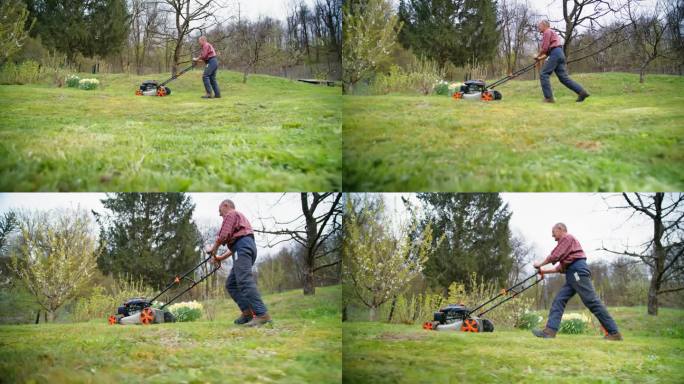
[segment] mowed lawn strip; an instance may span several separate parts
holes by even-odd
[[[504,100],[495,102],[456,101],[444,96],[343,96],[344,121],[343,125],[344,189],[355,191],[579,191],[682,190],[684,184],[684,78],[674,76],[650,75],[644,84],[639,84],[637,75],[618,73],[576,74],[575,78],[593,95],[583,103],[575,103],[575,95],[554,80],[553,85],[557,102],[553,104],[542,104],[538,81],[512,81],[500,87]]]
[[[501,383],[505,382],[538,383],[558,382],[563,383],[681,383],[684,378],[684,360],[680,359],[684,351],[684,310],[662,309],[657,319],[646,315],[644,307],[632,308],[610,308],[626,339],[622,342],[605,342],[599,334],[575,335],[560,335],[555,339],[537,339],[529,331],[513,330],[496,330],[492,333],[435,332],[422,330],[420,325],[397,325],[362,322],[348,322],[343,325],[343,366],[345,383],[448,383],[466,381],[482,383]]]
[[[95,383],[163,383],[200,382],[223,383],[227,382],[338,383],[342,380],[341,355],[340,287],[318,288],[315,296],[303,296],[300,290],[264,296],[275,319],[273,328],[246,328],[233,325],[232,321],[238,312],[228,298],[221,301],[215,321],[142,325],[108,325],[105,318],[85,323],[0,326],[0,376],[3,382],[26,382],[47,383],[70,382]]]
[[[36,85],[0,85],[0,190],[21,191],[47,190],[67,191],[108,190],[192,191],[239,190],[248,191],[341,190],[341,97],[339,88],[310,85],[275,77],[252,75],[246,85],[241,83],[241,75],[233,72],[219,71],[222,99],[202,100],[201,71],[195,70],[169,84],[172,94],[167,97],[134,96],[135,90],[144,79],[165,79],[169,75],[130,76],[126,75],[99,75],[103,88],[92,91]]]

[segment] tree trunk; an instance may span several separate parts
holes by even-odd
[[[315,280],[314,275],[313,266],[310,266],[308,270],[305,273],[304,278],[303,291],[304,295],[315,295]]]
[[[376,313],[376,307],[370,307],[369,310],[369,321],[375,321]]]
[[[391,305],[390,312],[388,318],[388,323],[391,322],[393,317],[396,305],[397,300],[397,296],[395,295],[392,300]]]
[[[35,324],[39,324],[41,311],[39,311],[41,310],[37,311],[37,315],[36,317]]]
[[[648,314],[653,316],[657,316],[658,312],[658,307],[657,286],[657,282],[655,277],[653,277],[650,284],[648,294]]]
[[[640,76],[639,81],[640,83],[644,83],[644,77],[645,73],[644,72],[644,68],[642,68],[644,67],[640,68]]]
[[[342,322],[347,321],[348,317],[347,313],[348,307],[347,305],[344,305],[342,309]]]
[[[249,69],[245,69],[243,72],[243,81],[242,79],[243,84],[246,84],[247,82],[248,77]]]

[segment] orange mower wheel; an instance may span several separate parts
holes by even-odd
[[[166,96],[166,91],[164,87],[161,87],[157,89],[157,96],[162,97]]]
[[[140,315],[141,323],[145,325],[151,324],[154,320],[154,312],[151,307],[147,307],[142,310]]]
[[[136,96],[142,96],[143,94],[141,90],[139,89],[137,89],[135,93]]]
[[[115,315],[110,315],[108,319],[108,323],[111,325],[113,325],[117,324],[117,319]]]
[[[466,332],[475,332],[475,333],[479,332],[477,321],[474,319],[465,319],[462,324],[461,329],[461,331]]]
[[[492,101],[494,100],[494,96],[492,92],[490,91],[484,91],[481,96],[481,99],[484,101]]]
[[[462,99],[463,95],[463,93],[461,92],[456,92],[452,95],[453,99],[457,100]]]
[[[433,329],[432,324],[431,322],[424,322],[422,328],[423,326],[423,329],[427,330],[431,330]]]

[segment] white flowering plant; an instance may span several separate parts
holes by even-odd
[[[534,312],[525,309],[525,313],[516,321],[515,327],[522,329],[534,329],[539,327],[543,320],[543,317]]]
[[[434,87],[434,93],[438,95],[449,95],[450,91],[448,82],[444,80],[440,80],[438,81],[437,81]]]
[[[80,78],[77,75],[73,74],[71,75],[69,75],[66,79],[66,83],[67,87],[74,88],[78,87],[79,85]]]
[[[570,334],[581,334],[588,330],[591,319],[586,314],[580,313],[565,313],[562,318],[559,330],[559,333]]]
[[[202,304],[194,300],[189,302],[182,302],[173,304],[167,307],[168,311],[172,313],[178,322],[185,322],[198,320],[202,314],[203,308]]]
[[[78,81],[78,85],[80,89],[88,90],[92,90],[97,88],[99,85],[99,80],[95,79],[82,79]]]

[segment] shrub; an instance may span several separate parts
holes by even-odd
[[[443,80],[439,80],[434,87],[434,90],[435,94],[440,95],[444,95],[449,96],[450,94],[450,90],[448,82],[447,82]]]
[[[564,314],[561,321],[560,327],[558,332],[564,334],[581,334],[587,331],[590,320],[586,315],[577,313],[570,313],[568,314]]]
[[[80,79],[78,83],[79,88],[85,90],[93,90],[97,88],[100,82],[96,79]]]
[[[539,327],[543,319],[541,316],[533,312],[527,312],[520,317],[515,325],[515,327],[522,329],[534,329]]]
[[[14,64],[13,62],[9,62],[4,65],[0,71],[0,83],[3,84],[19,84],[17,85],[32,83],[38,80],[40,72],[40,66],[35,60],[27,60],[18,65]]]
[[[76,303],[73,317],[75,321],[89,321],[93,319],[103,319],[112,314],[116,313],[116,309],[128,299],[136,297],[149,297],[153,292],[144,286],[141,280],[136,281],[132,278],[122,279],[116,281],[114,286],[112,292],[108,292],[102,287],[95,287],[89,297],[80,298]]]
[[[190,302],[182,302],[173,304],[168,307],[168,309],[175,317],[177,321],[182,322],[193,321],[197,320],[202,316],[202,312],[203,308],[202,304],[196,301],[192,301]]]
[[[76,75],[71,75],[66,78],[66,83],[67,87],[74,88],[79,86],[80,78]]]

